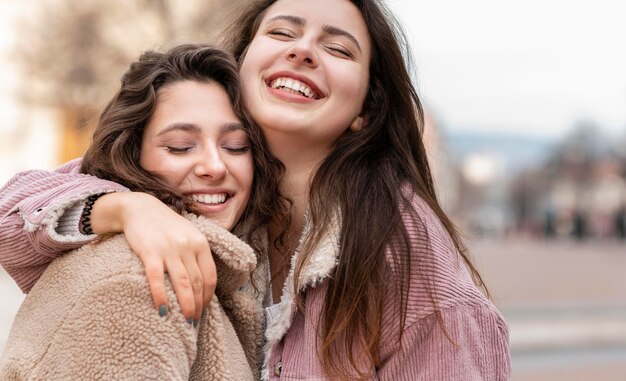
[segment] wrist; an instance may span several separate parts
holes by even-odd
[[[90,235],[94,234],[91,224],[91,216],[93,207],[95,203],[100,197],[104,195],[104,193],[100,193],[98,194],[93,194],[88,196],[84,204],[82,212],[80,216],[79,223],[79,229],[82,233],[86,235]]]
[[[101,197],[94,203],[91,218],[91,225],[92,229],[95,234],[112,234],[123,233],[126,226],[128,226],[132,219],[149,209],[154,207],[155,203],[161,203],[156,198],[146,193],[140,192],[115,192],[106,194]]]
[[[130,197],[131,193],[129,192],[113,192],[102,195],[94,201],[91,212],[91,228],[94,233],[99,235],[120,233],[123,231],[124,221],[123,223],[126,200]]]

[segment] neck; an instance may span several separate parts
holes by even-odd
[[[312,146],[306,147],[300,143],[280,141],[281,142],[273,142],[268,136],[268,143],[270,150],[285,166],[285,173],[280,185],[281,191],[284,195],[293,201],[292,218],[294,230],[300,231],[302,227],[308,203],[309,190],[311,181],[317,169],[320,164],[328,154],[328,148]]]

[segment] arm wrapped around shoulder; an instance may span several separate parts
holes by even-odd
[[[76,205],[80,207],[90,194],[128,190],[120,185],[79,173],[80,158],[67,163],[55,171],[38,170],[22,172],[16,175],[0,189],[0,263],[23,291],[28,292],[52,260],[68,251],[79,247],[92,240],[95,236],[87,236],[79,233],[77,219],[74,234],[61,234],[57,232],[58,225],[66,210]]]

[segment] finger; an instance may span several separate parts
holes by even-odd
[[[153,260],[147,260],[144,264],[150,291],[155,306],[161,316],[165,316],[170,309],[164,283],[164,269],[161,261],[156,258]]]
[[[194,315],[194,321],[199,321],[201,317],[203,305],[203,280],[201,271],[195,257],[191,256],[191,257],[184,259],[183,263],[190,278],[194,299],[195,310]]]
[[[197,256],[197,260],[200,270],[202,274],[203,284],[203,307],[207,308],[214,294],[217,282],[217,275],[215,263],[209,247],[208,250],[202,252]]]
[[[169,260],[166,264],[168,274],[173,287],[183,315],[189,321],[193,320],[195,311],[195,303],[191,280],[186,268],[180,260]]]

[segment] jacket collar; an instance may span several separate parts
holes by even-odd
[[[257,264],[257,259],[254,251],[251,247],[229,231],[219,226],[205,217],[195,215],[187,212],[184,217],[190,220],[206,237],[210,244],[211,250],[215,261],[218,274],[218,283],[217,288],[223,293],[227,293],[237,289],[249,280],[251,273],[255,268]]]
[[[299,242],[298,247],[291,259],[291,264],[289,272],[284,284],[280,302],[268,308],[268,324],[266,330],[266,339],[264,364],[262,374],[262,379],[269,379],[268,367],[272,349],[283,337],[289,329],[297,310],[295,299],[296,292],[294,278],[295,267],[300,257],[304,243],[312,231],[312,224],[309,216],[307,215],[305,226]],[[299,277],[300,292],[320,284],[331,275],[338,261],[341,223],[338,211],[333,216],[328,230],[323,233],[320,241],[301,270]]]

